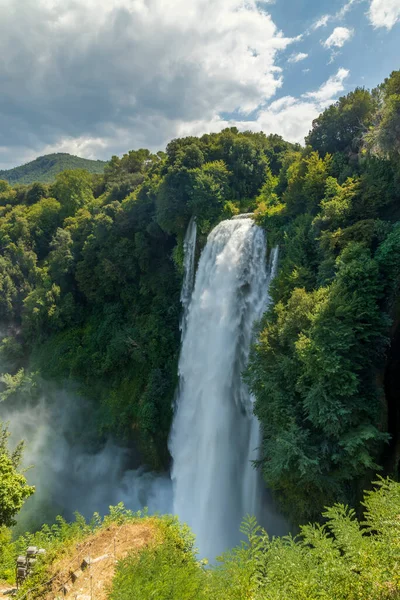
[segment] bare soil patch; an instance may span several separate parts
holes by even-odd
[[[149,519],[142,523],[130,523],[120,526],[114,524],[107,528],[100,531],[77,544],[61,560],[54,563],[52,571],[53,579],[51,589],[47,595],[46,600],[64,599],[77,600],[106,600],[108,590],[111,584],[115,571],[116,562],[125,557],[132,551],[138,551],[150,543],[155,537],[155,527]]]

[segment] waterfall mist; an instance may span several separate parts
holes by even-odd
[[[70,390],[62,389],[42,383],[44,390],[39,400],[33,403],[20,398],[11,405],[0,403],[0,420],[9,423],[11,447],[21,439],[25,440],[23,467],[30,467],[26,474],[29,483],[36,486],[36,492],[26,503],[18,518],[17,531],[33,530],[45,522],[51,523],[59,513],[70,520],[76,510],[88,518],[96,511],[103,515],[107,513],[109,506],[123,502],[128,509],[137,510],[147,506],[150,512],[170,513],[172,509],[172,494],[170,476],[154,474],[142,468],[132,469],[131,465],[137,463],[129,450],[120,446],[110,438],[99,444],[91,425],[93,418],[93,405]]]
[[[174,493],[174,513],[193,528],[201,555],[212,558],[238,542],[240,523],[246,513],[261,516],[263,492],[260,478],[251,461],[256,459],[260,440],[259,424],[253,413],[253,400],[241,376],[247,362],[255,323],[262,315],[268,302],[268,285],[276,263],[277,252],[268,271],[265,265],[266,246],[264,233],[250,217],[221,222],[211,233],[200,259],[191,301],[187,311],[186,326],[182,334],[182,343],[179,371],[180,382],[176,410],[170,438],[170,448],[173,459],[172,477]],[[269,516],[274,519],[273,510]]]

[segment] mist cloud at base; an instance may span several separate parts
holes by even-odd
[[[29,483],[36,486],[36,492],[26,503],[19,516],[17,530],[22,531],[38,527],[44,522],[53,522],[58,513],[70,520],[76,510],[89,519],[94,512],[107,514],[109,506],[123,502],[126,507],[135,511],[147,506],[150,512],[170,513],[172,509],[172,486],[168,474],[160,475],[146,471],[143,467],[133,470],[129,468],[132,462],[129,450],[120,447],[110,439],[94,450],[91,441],[91,408],[88,402],[64,390],[51,390],[48,395],[42,395],[39,402],[19,401],[11,406],[7,403],[0,404],[0,420],[8,423],[11,434],[10,445],[14,446],[20,439],[25,439],[24,468],[32,466],[26,473]]]

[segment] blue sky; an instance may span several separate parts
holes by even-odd
[[[304,61],[290,65],[285,64],[292,48],[283,53],[278,62],[286,74],[281,92],[285,94],[299,95],[305,92],[311,87],[318,87],[325,75],[333,72],[335,67],[343,67],[350,71],[346,84],[346,90],[357,86],[374,87],[393,70],[400,68],[400,26],[395,24],[395,19],[389,19],[389,28],[384,26],[375,27],[368,14],[370,3],[363,1],[345,4],[339,0],[314,2],[303,0],[287,0],[278,2],[268,7],[274,21],[286,34],[294,37],[300,32],[308,32],[296,46],[299,51],[309,55]],[[323,43],[337,26],[351,30],[353,36],[340,48],[336,48],[337,53],[330,64],[332,51],[324,47]],[[325,26],[313,30],[313,25],[326,15],[332,16]],[[348,5],[348,11],[342,16],[339,12]],[[311,69],[307,74],[303,73],[303,69]],[[382,7],[391,2],[382,1]],[[400,14],[400,2],[397,9]]]
[[[49,152],[64,151],[91,158],[106,158],[139,147],[162,150],[173,137],[217,131],[227,126],[277,133],[289,140],[302,142],[316,115],[333,101],[356,86],[375,87],[393,70],[400,68],[400,0],[274,0],[29,0],[0,0],[0,168],[8,168]]]

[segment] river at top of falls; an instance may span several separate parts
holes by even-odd
[[[210,234],[200,259],[190,303],[186,308],[185,325],[182,329],[182,345],[179,366],[180,383],[173,425],[170,438],[170,448],[173,459],[172,477],[174,492],[174,513],[191,526],[196,536],[200,555],[212,558],[238,542],[240,522],[247,513],[261,515],[262,488],[259,475],[251,463],[257,459],[260,440],[259,424],[253,413],[253,400],[241,375],[246,366],[253,337],[253,325],[262,315],[268,303],[268,287],[277,263],[277,251],[273,252],[270,267],[266,269],[266,245],[264,233],[250,217],[221,222]]]

